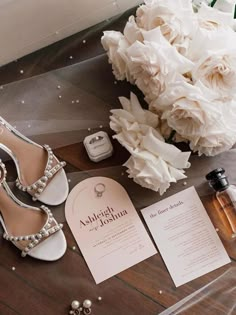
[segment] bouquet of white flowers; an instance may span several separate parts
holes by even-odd
[[[183,168],[189,167],[188,158],[191,153],[183,153],[172,145],[165,143],[165,139],[174,134],[174,141],[187,141],[192,151],[211,156],[230,149],[236,142],[236,34],[233,29],[234,21],[233,16],[235,1],[227,0],[218,1],[218,9],[208,6],[205,1],[194,1],[194,8],[191,0],[145,0],[145,4],[141,5],[136,12],[136,16],[130,16],[123,33],[114,31],[105,31],[101,41],[108,55],[115,77],[119,80],[126,80],[135,85],[142,91],[149,106],[148,112],[143,110],[133,94],[130,101],[121,97],[122,110],[112,110],[111,122],[110,126],[117,134],[116,139],[129,150],[131,156],[127,163],[129,176],[141,185],[163,193],[169,186],[171,182],[184,178]],[[230,12],[219,11],[225,9]]]

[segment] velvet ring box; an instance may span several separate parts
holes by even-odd
[[[100,131],[96,133],[91,135],[90,135],[85,138],[83,142],[88,155],[91,161],[96,162],[98,162],[111,156],[113,152],[113,147],[107,133],[103,131]]]

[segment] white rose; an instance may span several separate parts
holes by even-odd
[[[205,85],[209,88],[217,92],[223,97],[233,97],[236,92],[236,49],[232,50],[223,50],[213,51],[209,52],[198,61],[195,65],[192,71],[192,77],[194,82],[199,80]],[[236,35],[235,38],[236,41]]]
[[[191,1],[187,0],[156,0],[154,1],[145,1],[145,5],[140,6],[137,10],[137,25],[141,28],[145,30],[150,30],[159,27],[163,35],[172,46],[173,44],[181,54],[185,55],[188,48],[189,42],[193,29],[193,25],[192,21],[194,17]]]
[[[191,147],[194,151],[198,151],[199,155],[204,154],[208,156],[213,156],[220,153],[224,152],[232,148],[232,147],[236,142],[236,100],[225,102],[216,101],[213,105],[214,109],[220,113],[220,119],[216,119],[213,124],[209,125],[206,130],[205,135],[198,139],[198,141],[191,143]]]
[[[110,118],[110,128],[118,134],[114,137],[128,150],[137,148],[140,144],[142,140],[143,135],[145,135],[147,131],[150,127],[157,128],[159,121],[159,117],[155,114],[149,111],[142,108],[135,94],[131,93],[131,97],[130,100],[124,97],[120,97],[119,99],[123,109],[115,109],[111,110],[112,115]],[[163,141],[165,140],[159,135],[156,135]]]
[[[124,30],[124,35],[129,42],[131,44],[132,44],[136,41],[144,42],[143,41],[143,37],[142,33],[140,29],[137,25],[135,21],[135,20],[134,16],[130,16],[127,23],[126,24]]]
[[[110,127],[117,133],[114,137],[116,139],[130,152],[131,156],[129,160],[124,164],[128,169],[129,177],[133,178],[134,181],[142,186],[160,192],[162,195],[170,185],[170,183],[186,177],[183,168],[187,168],[191,165],[188,161],[191,152],[184,153],[177,149],[175,146],[165,143],[163,138],[157,129],[158,125],[158,116],[150,112],[143,109],[138,101],[137,97],[131,92],[131,100],[121,97],[120,99],[123,109],[118,109],[110,111],[112,114],[110,123]]]
[[[175,48],[169,44],[167,40],[163,36],[159,28],[147,32],[143,32],[144,43],[136,42],[127,49],[127,55],[129,59],[129,63],[128,64],[130,73],[135,80],[135,83],[144,94],[146,98],[147,102],[149,102],[158,97],[165,89],[167,81],[167,84],[176,72],[185,73],[191,70],[193,66],[193,63],[177,52]]]
[[[161,115],[164,111],[169,110],[172,108],[174,102],[179,99],[184,97],[190,93],[201,93],[200,89],[196,90],[198,88],[187,81],[189,80],[184,77],[184,76],[177,74],[176,74],[171,77],[166,86],[166,89],[155,99],[149,104],[149,110],[158,114]]]
[[[130,149],[131,156],[128,161],[123,165],[128,168],[127,172],[130,178],[143,187],[151,189],[159,192],[161,196],[170,186],[170,183],[186,178],[183,168],[187,168],[191,166],[188,160],[191,152],[182,152],[174,146],[166,143],[158,139],[153,133],[153,129],[149,128],[147,133],[143,138],[141,145],[135,149]]]
[[[227,51],[231,51],[236,49],[236,34],[230,27],[225,24],[219,24],[221,19],[215,19],[215,22],[212,17],[212,19],[206,20],[203,19],[202,23],[209,23],[207,24],[201,25],[201,21],[198,21],[197,26],[198,26],[189,46],[187,57],[194,62],[198,62],[201,58],[210,54],[213,52],[217,52],[223,50]],[[214,12],[218,12],[216,9]]]
[[[171,109],[168,110],[164,113],[162,118],[167,120],[168,125],[179,133],[184,138],[190,141],[190,148],[194,151],[198,151],[199,155],[203,154],[208,155],[215,155],[227,150],[232,147],[236,140],[236,107],[233,101],[226,104],[222,103],[216,100],[212,100],[209,93],[209,100],[202,94],[208,90],[203,87],[200,89],[196,87],[196,92],[194,95],[193,91],[184,97],[182,97],[175,101]]]
[[[213,8],[209,6],[208,6],[204,3],[203,2],[201,6],[196,16],[197,16],[200,28],[208,30],[216,30],[223,27],[228,27],[232,28],[234,23],[233,16],[233,14],[228,12],[222,12],[216,9],[215,6]],[[218,3],[219,0],[217,0]]]
[[[114,31],[105,31],[104,34],[101,39],[101,42],[104,48],[107,52],[109,59],[109,63],[113,64],[112,65],[113,72],[117,80],[122,80],[126,79],[131,82],[133,81],[128,69],[127,64],[126,50],[130,45],[129,43],[122,33]]]

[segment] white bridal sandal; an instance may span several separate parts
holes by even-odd
[[[6,181],[6,176],[7,172],[5,166],[0,159],[0,223],[2,224],[4,231],[3,238],[9,241],[22,251],[21,255],[24,257],[28,255],[35,258],[47,261],[54,261],[62,257],[66,251],[67,243],[64,234],[61,229],[62,229],[63,225],[57,223],[48,207],[42,205],[40,208],[28,206],[15,197],[8,185]]]
[[[30,140],[19,132],[0,116],[0,146],[15,162],[18,177],[16,181],[16,186],[21,190],[29,193],[34,201],[38,200],[43,203],[49,205],[58,205],[64,202],[68,196],[69,190],[67,178],[63,167],[67,164],[64,162],[59,162],[48,145],[44,145],[42,146]]]

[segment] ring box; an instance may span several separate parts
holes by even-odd
[[[96,162],[98,162],[109,157],[113,154],[113,147],[109,137],[107,133],[103,131],[100,131],[96,133],[85,137],[85,138],[83,142],[84,145],[88,155],[91,161]]]

